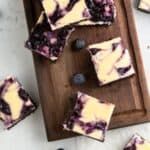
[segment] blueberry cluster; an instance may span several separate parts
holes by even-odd
[[[114,20],[115,13],[114,10],[115,12],[114,6],[114,2],[111,0],[85,0],[88,8],[89,8],[89,12],[91,15],[91,20],[97,22],[101,20],[101,21],[108,22],[113,22]]]

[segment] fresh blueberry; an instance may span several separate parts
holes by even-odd
[[[63,148],[59,148],[56,150],[65,150]]]
[[[76,74],[75,74],[72,79],[73,83],[77,85],[80,85],[85,83],[86,82],[86,78],[85,78],[84,74],[80,73]]]
[[[82,39],[77,39],[73,41],[72,45],[72,49],[75,50],[80,50],[84,48],[85,48],[86,44],[86,42]]]

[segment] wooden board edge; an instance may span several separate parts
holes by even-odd
[[[31,29],[34,23],[33,21],[34,19],[33,20],[33,16],[32,12],[29,12],[32,10],[32,6],[30,1],[28,0],[23,0],[23,4],[25,13],[26,22],[28,29],[28,33],[30,33],[30,29]],[[30,20],[30,21],[29,22],[29,20]]]
[[[23,2],[25,13],[26,21],[28,29],[28,30],[29,35],[34,24],[34,20],[33,15],[31,9],[32,11],[32,7],[31,0],[23,0]],[[39,85],[40,87],[38,80],[37,71],[35,61],[36,54],[35,56],[33,52],[32,54],[33,62],[35,70],[36,76],[36,80],[38,87],[38,92],[41,100],[41,98],[40,94],[39,89],[40,91]],[[46,130],[46,135],[49,142],[48,130],[47,127],[46,123],[45,119],[46,120],[44,116],[46,115],[43,115],[45,128]],[[42,115],[43,113],[43,108],[42,110]],[[28,4],[25,3],[29,2],[28,3]]]
[[[139,45],[137,33],[135,28],[135,24],[133,14],[133,10],[131,6],[132,6],[131,1],[132,0],[123,0],[127,16],[127,21],[129,28],[129,32],[130,38],[132,42],[133,48],[134,53],[136,62],[139,62],[140,66],[138,65],[137,64],[138,77],[140,82],[139,83],[141,89],[144,102],[144,105],[147,113],[150,118],[149,111],[150,113],[150,99],[148,91],[148,87],[147,85],[146,78],[144,70],[144,67],[142,59],[141,51]],[[142,74],[142,76],[139,75]]]

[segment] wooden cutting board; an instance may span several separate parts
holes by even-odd
[[[132,10],[130,0],[115,0],[116,5],[117,9],[117,18],[115,22],[112,26],[106,27],[77,27],[75,32],[74,32],[69,40],[69,44],[65,48],[64,53],[56,63],[52,63],[48,60],[36,54],[33,55],[37,77],[40,96],[42,107],[48,139],[49,141],[61,139],[74,136],[76,134],[62,130],[62,124],[66,116],[72,105],[71,103],[70,96],[79,90],[101,99],[107,100],[117,105],[111,122],[110,129],[115,128],[122,127],[145,122],[150,121],[150,101],[146,84],[145,76],[137,37],[134,22]],[[97,42],[101,42],[119,36],[121,36],[127,48],[129,49],[136,72],[136,75],[113,83],[102,87],[97,87],[97,81],[95,77],[95,73],[91,62],[89,54],[85,51],[77,52],[72,52],[70,46],[72,41],[77,38],[82,38],[86,40],[88,44]],[[26,13],[28,26],[30,31],[39,16],[42,9],[39,0],[24,0],[25,11]],[[81,86],[74,86],[70,84],[70,79],[74,73],[78,72],[86,73],[89,77],[88,81],[85,85]]]

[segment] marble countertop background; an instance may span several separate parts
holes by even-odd
[[[53,142],[47,142],[41,108],[39,108],[36,112],[26,119],[20,123],[10,131],[5,131],[2,129],[2,125],[0,125],[0,150],[5,150],[55,150],[60,147],[66,150],[99,150],[97,149],[106,150],[122,150],[124,146],[132,135],[132,134],[137,133],[141,134],[144,137],[150,139],[150,123],[147,123],[139,125],[123,128],[112,130],[107,132],[107,138],[105,143],[101,143],[97,141],[89,139],[85,137],[78,137],[70,139]],[[26,22],[25,17],[22,0],[6,0],[4,1],[0,0],[0,79],[2,79],[6,76],[11,74],[17,76],[24,86],[35,99],[39,99],[36,81],[34,68],[31,53],[23,47],[24,43],[28,36]],[[146,47],[150,44],[150,15],[139,11],[134,8],[137,4],[136,0],[133,0],[134,16],[135,14],[136,25],[143,57],[144,65],[147,76],[147,81],[150,88],[150,79],[148,82],[148,78],[150,78],[150,48]]]

